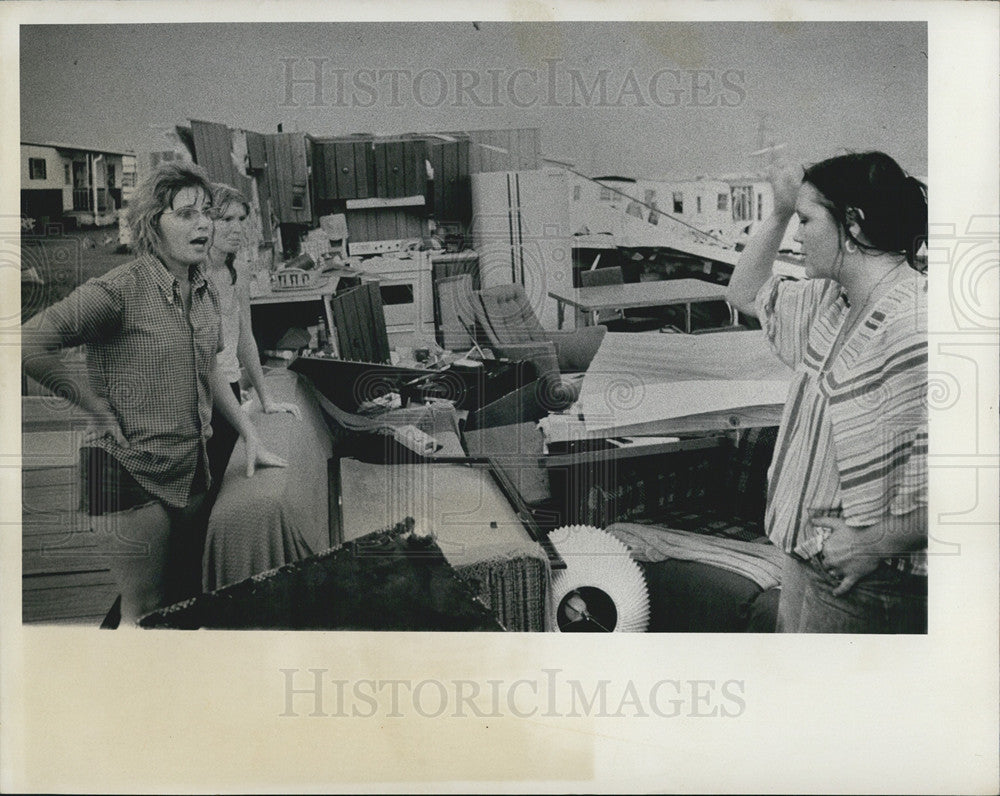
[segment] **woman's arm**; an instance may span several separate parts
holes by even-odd
[[[237,284],[236,296],[239,315],[239,337],[237,347],[237,357],[241,365],[245,369],[252,384],[260,398],[262,411],[266,413],[289,412],[297,418],[301,415],[297,406],[291,403],[271,402],[268,398],[264,383],[263,371],[260,362],[259,351],[252,330],[249,288],[247,279],[240,272]]]
[[[774,191],[774,211],[762,224],[759,230],[748,243],[738,259],[726,293],[726,301],[744,315],[757,317],[755,299],[760,288],[771,275],[774,261],[789,222],[794,214],[797,195],[802,179],[802,168],[795,166],[772,175],[771,180]]]
[[[221,413],[244,440],[246,447],[246,474],[248,478],[253,476],[257,465],[283,467],[288,465],[283,459],[271,453],[261,446],[253,425],[248,415],[242,410],[225,377],[217,365],[217,361],[213,361],[212,370],[209,376],[213,397],[213,410]]]
[[[69,340],[56,319],[64,314],[78,319],[77,327],[98,328],[100,324],[109,322],[114,314],[114,306],[108,295],[101,290],[87,287],[87,301],[77,295],[58,306],[42,312],[32,318],[22,326],[21,356],[23,372],[44,386],[59,385],[59,393],[88,414],[88,423],[84,441],[91,442],[109,432],[120,446],[127,447],[129,443],[122,431],[118,420],[107,401],[93,390],[87,375],[66,366],[62,353],[63,347],[87,342],[83,338]]]

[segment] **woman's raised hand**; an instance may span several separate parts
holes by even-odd
[[[803,181],[804,171],[800,164],[777,164],[769,170],[769,180],[772,185],[774,193],[774,211],[789,218],[794,213],[798,194]]]

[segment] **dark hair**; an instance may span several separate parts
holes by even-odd
[[[156,170],[137,185],[128,207],[128,222],[131,229],[133,246],[136,251],[158,255],[161,242],[160,233],[160,218],[163,212],[169,209],[178,193],[187,188],[200,188],[211,203],[212,187],[205,172],[195,164],[183,162],[168,162],[158,166]]]
[[[917,252],[927,239],[927,198],[925,185],[905,172],[891,157],[881,152],[865,152],[844,155],[828,159],[813,165],[805,170],[804,181],[813,185],[826,201],[827,206],[844,231],[845,236],[865,251],[902,253],[910,265],[914,265]],[[860,241],[849,229],[856,222],[867,242]]]
[[[221,183],[214,183],[212,192],[214,217],[219,219],[229,204],[237,204],[243,207],[245,215],[250,215],[250,203],[240,191],[228,185]],[[235,284],[237,280],[237,275],[234,264],[235,260],[235,253],[231,252],[226,255],[225,264],[230,274],[231,284]]]

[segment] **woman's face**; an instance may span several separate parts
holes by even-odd
[[[800,188],[796,205],[796,212],[799,218],[799,224],[794,240],[800,243],[807,278],[836,278],[835,268],[841,244],[840,227],[828,208],[822,202],[822,196],[814,186],[805,181]]]
[[[231,202],[219,210],[214,220],[214,234],[212,246],[225,254],[236,253],[242,244],[243,240],[243,223],[247,216],[243,204]]]
[[[211,204],[210,199],[201,188],[188,187],[182,189],[176,194],[170,207],[161,214],[159,226],[160,238],[160,255],[170,264],[186,266],[195,265],[205,259],[210,239],[212,224],[208,214]]]

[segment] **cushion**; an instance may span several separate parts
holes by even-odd
[[[773,629],[776,621],[778,588],[764,591],[751,580],[735,573],[702,563],[672,559],[653,563],[640,563],[646,579],[650,598],[650,632],[767,632]]]

